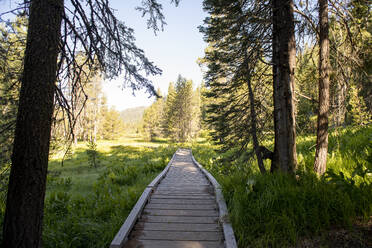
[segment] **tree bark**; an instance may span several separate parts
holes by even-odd
[[[264,165],[262,156],[257,136],[257,117],[255,107],[254,94],[252,88],[251,81],[250,77],[248,77],[247,82],[249,93],[251,117],[251,132],[253,143],[254,149],[256,156],[258,164],[259,169],[262,174],[266,173],[266,170]]]
[[[319,35],[319,92],[319,103],[317,125],[317,133],[316,150],[314,166],[314,171],[320,175],[325,173],[326,169],[327,156],[328,144],[328,123],[329,101],[329,43],[328,32],[329,28],[328,21],[328,0],[319,0],[319,26],[320,30]]]
[[[30,4],[30,12],[22,82],[19,103],[12,157],[12,165],[10,174],[6,207],[3,229],[3,247],[21,248],[41,247],[41,237],[45,190],[52,119],[54,94],[57,66],[57,58],[59,50],[61,23],[63,11],[63,0],[33,0]]]
[[[296,49],[294,29],[293,0],[272,0],[273,18],[273,87],[274,109],[274,120],[275,138],[274,157],[272,165],[272,171],[279,169],[284,172],[293,172],[296,168],[297,163],[296,146],[295,116],[294,105],[294,76]]]

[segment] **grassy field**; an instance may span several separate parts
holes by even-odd
[[[166,140],[159,139],[155,142],[147,142],[137,135],[124,137],[115,141],[98,141],[96,149],[96,166],[92,166],[88,143],[77,143],[61,165],[62,153],[58,153],[51,156],[49,167],[43,233],[43,247],[52,248],[85,247],[90,248],[107,247],[148,183],[166,166],[177,147],[191,147],[196,159],[215,176],[222,186],[239,246],[243,248],[250,247],[372,247],[372,219],[372,126],[333,130],[330,134],[328,168],[325,176],[318,177],[312,173],[315,136],[298,136],[297,147],[299,166],[296,177],[278,173],[262,175],[258,171],[256,162],[245,155],[236,160],[230,160],[230,153],[220,154],[217,147],[204,138],[188,144],[168,144]],[[4,215],[4,201],[1,206],[1,214]],[[269,147],[273,144],[267,143]]]
[[[221,184],[229,208],[231,221],[240,247],[372,247],[372,126],[332,130],[329,139],[329,153],[327,173],[322,177],[317,177],[312,171],[315,149],[315,136],[301,136],[297,138],[299,165],[296,177],[277,173],[263,175],[259,173],[256,162],[251,160],[243,162],[245,158],[232,161],[227,160],[230,154],[221,154],[216,152],[216,148],[209,144],[193,144],[193,153],[197,160],[209,170]]]
[[[148,183],[166,166],[175,150],[173,146],[165,146],[163,141],[149,143],[136,136],[132,136],[113,141],[97,141],[97,167],[90,165],[87,150],[87,143],[80,143],[74,147],[62,166],[61,162],[62,154],[56,154],[51,158],[49,166],[43,237],[43,247],[90,247],[107,247],[127,216]]]

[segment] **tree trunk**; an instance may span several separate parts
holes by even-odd
[[[6,207],[3,229],[3,247],[24,248],[40,247],[45,190],[52,119],[55,81],[56,81],[57,59],[59,48],[61,23],[63,10],[63,0],[33,0],[30,4],[30,12],[22,82],[16,126],[12,158],[12,165],[10,174]]]
[[[319,38],[319,47],[320,45],[319,54],[319,103],[317,125],[317,131],[316,152],[314,165],[314,169],[316,173],[320,174],[324,174],[326,167],[327,158],[328,142],[328,123],[329,101],[329,49],[328,28],[329,30],[328,21],[328,0],[319,0],[319,25],[320,29]]]
[[[294,29],[293,4],[293,0],[272,0],[273,14],[273,87],[274,109],[274,120],[275,138],[274,157],[272,165],[272,170],[279,169],[284,172],[293,172],[296,168],[297,163],[296,146],[296,142],[294,100],[294,76],[296,49]]]
[[[259,169],[262,174],[267,172],[264,165],[262,156],[260,150],[260,148],[257,136],[257,126],[256,128],[257,118],[255,109],[254,94],[252,88],[250,76],[247,80],[248,87],[249,93],[251,116],[251,132],[253,143],[254,149],[256,156],[258,164]]]

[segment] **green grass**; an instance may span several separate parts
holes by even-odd
[[[292,247],[298,245],[303,239],[310,239],[310,243],[315,241],[314,237],[321,237],[317,247],[336,247],[325,233],[333,229],[342,228],[352,230],[356,222],[368,222],[372,213],[372,126],[367,127],[339,129],[331,132],[329,140],[329,154],[327,174],[320,178],[312,172],[315,149],[315,136],[300,136],[297,140],[299,167],[296,177],[279,173],[263,175],[259,173],[256,162],[251,160],[246,161],[245,155],[236,160],[229,160],[229,153],[219,154],[217,147],[207,143],[203,144],[193,144],[193,153],[196,159],[211,172],[221,184],[230,213],[230,218],[240,247]],[[361,237],[353,247],[369,247]],[[315,246],[314,242],[307,247]],[[367,229],[371,228],[370,223]]]
[[[56,154],[50,161],[48,173],[47,193],[45,203],[45,212],[43,232],[43,247],[57,248],[78,247],[107,247],[110,243],[145,188],[167,164],[175,150],[173,146],[161,146],[163,143],[149,143],[136,136],[123,138],[117,141],[97,141],[98,164],[96,168],[89,165],[86,143],[79,143],[65,161],[62,168],[61,163],[62,154]]]
[[[371,184],[372,158],[372,126],[361,128],[350,128],[334,130],[330,133],[329,144],[328,169],[326,175],[320,178],[312,173],[315,149],[315,136],[298,136],[297,147],[299,166],[297,177],[277,173],[263,175],[259,173],[256,162],[248,156],[250,150],[237,159],[231,159],[232,150],[223,154],[218,152],[218,147],[209,142],[205,136],[191,143],[167,145],[166,140],[160,139],[153,142],[147,142],[137,135],[122,138],[116,141],[97,141],[98,163],[97,167],[90,166],[86,143],[79,143],[61,166],[62,153],[56,154],[51,158],[49,166],[43,233],[43,247],[87,247],[91,248],[107,247],[129,213],[146,186],[168,163],[177,146],[192,147],[195,158],[212,173],[221,184],[229,208],[231,221],[240,247],[294,247],[306,238],[312,240],[314,235],[322,237],[319,247],[336,247],[327,241],[327,231],[337,228],[352,229],[356,221],[369,221],[372,213],[372,188]],[[4,213],[4,201],[0,207],[2,216]],[[364,247],[362,238],[356,247]],[[268,147],[273,145],[269,142],[265,142]]]

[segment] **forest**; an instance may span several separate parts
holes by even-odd
[[[208,46],[197,62],[203,72],[203,83],[197,84],[183,74],[169,83],[167,93],[155,88],[148,75],[160,75],[163,71],[153,63],[136,44],[133,30],[117,17],[107,0],[30,0],[21,3],[9,13],[0,13],[0,147],[0,242],[3,247],[107,247],[146,187],[165,167],[179,147],[192,149],[193,156],[220,182],[239,247],[372,247],[372,28],[371,3],[367,0],[320,0],[314,1],[280,0],[259,1],[249,0],[203,0],[203,9],[208,15],[198,28]],[[150,106],[119,111],[107,104],[107,97],[102,90],[105,80],[123,77],[123,86],[135,90],[144,89],[154,100]],[[161,5],[168,4],[181,9],[183,1],[174,0],[163,3],[157,0],[138,1],[140,14],[155,33],[162,31],[166,18]],[[14,19],[4,20],[3,16],[12,13]]]

